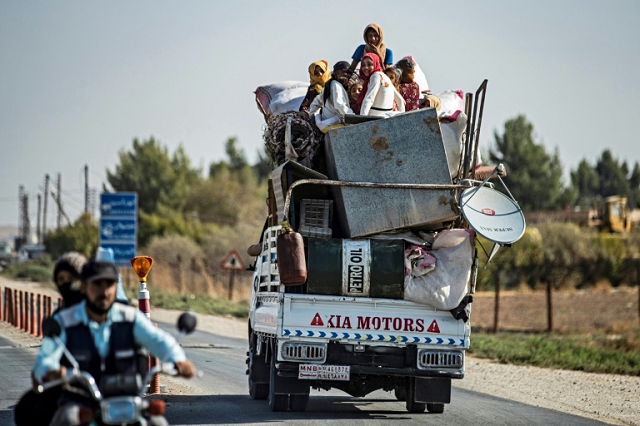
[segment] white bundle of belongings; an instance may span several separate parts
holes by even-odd
[[[309,82],[293,81],[282,82],[258,87],[255,92],[257,102],[266,119],[269,116],[273,116],[290,111],[298,111],[303,100],[307,92],[309,86]]]
[[[430,305],[438,309],[449,310],[456,308],[468,292],[468,285],[471,275],[473,259],[473,239],[472,231],[465,229],[450,229],[438,233],[429,251],[425,250],[420,246],[411,246],[405,253],[405,262],[406,270],[404,299],[418,303]]]

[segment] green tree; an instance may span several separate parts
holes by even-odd
[[[161,205],[180,212],[188,196],[189,186],[199,183],[201,171],[191,168],[190,162],[183,148],[179,147],[171,158],[167,149],[152,137],[145,141],[141,142],[137,139],[133,139],[133,148],[131,152],[120,151],[120,162],[116,167],[114,172],[107,170],[107,180],[115,192],[137,192],[140,211],[149,214],[157,213]]]
[[[57,229],[56,231],[49,233],[44,237],[44,243],[47,252],[53,259],[57,259],[61,254],[71,251],[76,251],[81,253],[88,257],[93,257],[97,250],[99,243],[99,227],[97,222],[88,213],[84,213],[71,225]]]
[[[630,191],[629,204],[630,208],[635,208],[640,207],[640,165],[636,162],[634,166],[633,170],[629,179]]]
[[[253,169],[259,180],[261,182],[268,179],[271,175],[271,171],[273,170],[273,163],[270,157],[266,146],[263,146],[263,151],[258,150],[258,161],[253,165]]]
[[[572,191],[565,189],[562,176],[563,170],[557,150],[552,154],[547,153],[543,145],[534,140],[533,126],[522,114],[517,117],[509,120],[505,124],[505,129],[502,135],[495,133],[495,149],[490,149],[490,157],[493,162],[506,164],[508,175],[504,180],[511,192],[522,208],[526,210],[546,210],[560,208],[574,201],[575,195]]]
[[[190,238],[197,242],[201,241],[203,235],[205,230],[200,222],[197,218],[187,217],[182,213],[162,206],[157,213],[150,214],[140,211],[139,217],[138,238],[139,245],[142,247],[146,246],[153,237],[158,237],[175,234]]]
[[[225,144],[225,152],[227,156],[227,161],[223,160],[219,162],[213,163],[210,165],[209,176],[214,176],[219,172],[226,168],[228,168],[234,171],[240,171],[246,168],[248,165],[244,151],[236,146],[237,141],[237,137],[229,137]]]
[[[213,175],[192,191],[186,203],[185,210],[191,215],[204,223],[210,223],[233,226],[240,220],[245,220],[240,214],[241,207],[258,199],[262,205],[266,205],[263,200],[266,196],[266,189],[258,180],[251,166],[245,166],[241,169],[235,170],[230,168],[226,162],[219,162]]]
[[[201,171],[192,167],[190,160],[181,145],[171,157],[167,149],[152,137],[142,142],[135,138],[133,142],[133,148],[130,152],[120,151],[120,162],[113,173],[107,169],[107,180],[115,192],[134,192],[138,193],[139,215],[138,242],[142,247],[155,235],[164,235],[168,233],[177,233],[195,238],[201,238],[202,230],[199,224],[192,223],[183,215],[185,204],[193,188],[202,182]]]
[[[600,180],[597,172],[584,158],[578,165],[578,167],[570,172],[571,180],[572,185],[578,193],[578,201],[581,207],[587,207],[591,205],[595,197],[599,196],[599,190]]]
[[[613,156],[609,149],[605,149],[597,161],[595,168],[599,177],[599,194],[602,198],[614,195],[627,196],[631,193],[629,182],[627,179],[628,169],[625,163],[621,164]]]

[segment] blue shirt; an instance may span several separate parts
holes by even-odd
[[[365,44],[362,44],[357,48],[352,56],[352,60],[360,62],[365,53]],[[393,55],[392,51],[388,48],[386,48],[384,65],[389,65],[393,64]]]
[[[133,335],[136,343],[146,348],[163,362],[175,363],[187,360],[183,350],[173,337],[166,332],[158,328],[141,312],[136,310],[133,328]],[[102,359],[106,358],[109,351],[109,344],[111,333],[111,325],[115,322],[124,320],[124,314],[119,310],[112,307],[107,314],[107,318],[100,324],[90,319],[86,311],[86,300],[81,302],[69,308],[74,310],[74,318],[88,327],[93,338],[95,346]],[[60,360],[63,354],[63,347],[57,344],[53,338],[44,337],[34,367],[34,376],[40,383],[48,371],[60,369]],[[59,339],[66,344],[66,333],[63,327]],[[53,317],[60,322],[59,313]]]

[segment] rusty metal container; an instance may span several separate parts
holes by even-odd
[[[280,278],[280,282],[286,286],[293,285],[299,285],[304,284],[307,278],[307,272],[306,261],[303,238],[300,234],[289,230],[277,236],[277,261]]]
[[[422,109],[386,119],[382,119],[331,130],[325,135],[325,149],[328,177],[333,180],[384,183],[452,184],[440,128],[435,109]],[[433,230],[442,228],[447,222],[455,220],[458,216],[454,193],[448,190],[382,189],[373,188],[332,187],[335,203],[335,210],[340,236],[350,238],[370,235],[395,229],[410,228]]]

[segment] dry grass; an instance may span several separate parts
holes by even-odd
[[[215,276],[207,272],[205,265],[201,262],[194,262],[179,268],[162,263],[154,264],[147,281],[147,286],[152,299],[154,290],[166,293],[189,295],[193,294],[198,295],[204,294],[220,300],[228,300],[230,276],[230,271],[217,271]],[[251,271],[237,271],[234,278],[232,297],[231,302],[244,302],[249,300],[251,288]],[[121,268],[125,288],[135,290],[139,288],[137,277],[130,268]]]

